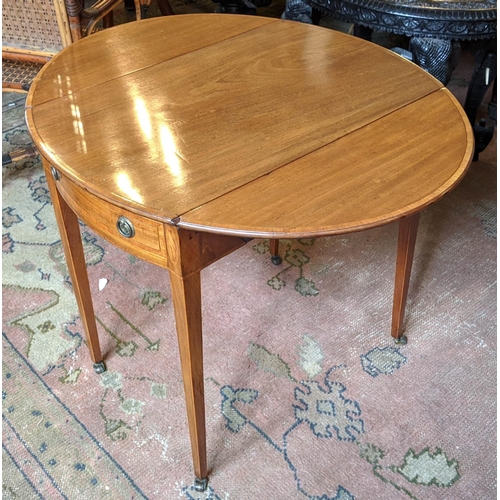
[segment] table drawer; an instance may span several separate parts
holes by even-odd
[[[56,185],[61,195],[79,218],[100,236],[127,252],[147,261],[152,262],[162,267],[167,267],[167,254],[164,225],[160,222],[138,215],[101,199],[78,186],[62,175]]]

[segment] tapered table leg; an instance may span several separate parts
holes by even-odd
[[[407,338],[402,334],[404,314],[409,286],[412,265],[420,212],[413,215],[402,219],[399,221],[399,231],[397,255],[393,310],[391,335],[394,337],[396,343],[406,344]]]
[[[195,488],[199,491],[205,491],[207,484],[206,434],[205,423],[204,383],[203,372],[202,326],[201,305],[201,292],[200,273],[196,272],[183,278],[170,271],[171,286],[175,315],[185,395],[195,478]]]
[[[246,244],[246,239],[186,230],[165,223],[165,230],[167,253],[167,266],[170,272],[171,285],[182,372],[195,476],[195,489],[202,492],[207,488],[208,474],[206,452],[206,439],[205,416],[202,336],[201,291],[200,273],[202,269]]]
[[[56,186],[56,181],[53,176],[58,174],[57,170],[51,170],[51,166],[44,159],[43,163],[59,231],[75,295],[91,357],[96,373],[103,373],[106,369],[102,357],[98,336],[88,277],[78,219],[59,192]]]

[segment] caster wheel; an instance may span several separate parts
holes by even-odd
[[[93,367],[96,374],[101,374],[105,372],[106,371],[106,367],[103,361],[94,364]]]
[[[194,486],[195,491],[199,492],[203,492],[207,489],[208,479],[209,478],[200,479],[195,477]]]
[[[394,340],[395,344],[406,345],[407,343],[407,337],[404,335],[399,338],[395,338]]]
[[[278,255],[273,255],[272,257],[271,255],[271,260],[274,265],[280,265],[282,262],[282,258]]]

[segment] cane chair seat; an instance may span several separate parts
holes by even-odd
[[[43,66],[43,64],[34,62],[9,59],[2,59],[2,86],[3,90],[16,90],[24,92],[28,91],[34,79]]]

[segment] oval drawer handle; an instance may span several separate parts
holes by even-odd
[[[118,231],[122,236],[126,238],[130,238],[134,237],[135,233],[135,230],[132,222],[127,218],[123,216],[120,216],[116,224]]]

